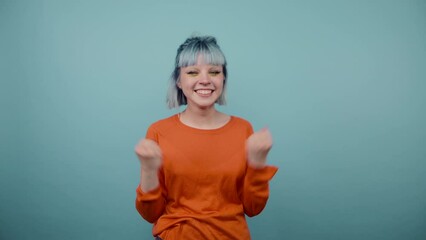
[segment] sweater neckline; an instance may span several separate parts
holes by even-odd
[[[232,126],[234,121],[235,121],[235,117],[231,115],[229,121],[220,127],[219,128],[209,129],[202,129],[189,126],[180,121],[179,116],[179,114],[175,114],[173,117],[173,119],[179,127],[192,132],[197,133],[205,133],[209,134],[214,133],[218,133],[223,131],[227,129]]]

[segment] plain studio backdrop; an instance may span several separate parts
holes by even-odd
[[[251,121],[256,130],[268,125],[273,134],[274,144],[268,163],[279,166],[280,170],[270,184],[271,195],[267,206],[260,216],[248,219],[253,239],[321,239],[426,239],[426,186],[426,2],[418,0],[303,1],[246,1],[140,0],[124,1],[0,0],[0,114],[0,240],[39,239],[151,239],[151,226],[139,216],[134,206],[135,192],[139,179],[139,163],[132,149],[152,122],[171,115],[183,109],[167,110],[165,103],[165,95],[177,48],[185,39],[195,33],[216,36],[228,60],[228,105],[219,108],[227,113],[243,117]]]

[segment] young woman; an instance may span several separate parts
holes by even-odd
[[[224,104],[227,78],[226,60],[214,37],[190,37],[178,48],[174,71],[171,77],[167,100],[170,109],[186,104],[186,109],[180,113],[153,123],[147,130],[146,138],[141,140],[135,148],[141,167],[140,184],[137,189],[136,208],[144,219],[153,224],[153,236],[157,239],[171,240],[176,239],[194,240],[211,239],[251,239],[245,216],[255,216],[263,210],[269,197],[268,183],[276,173],[277,168],[266,164],[267,155],[272,146],[272,136],[267,128],[254,133],[250,123],[241,118],[216,111],[215,104]]]

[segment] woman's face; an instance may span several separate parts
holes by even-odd
[[[188,106],[195,106],[199,108],[207,108],[213,106],[217,100],[221,95],[223,91],[224,76],[223,71],[223,66],[219,65],[214,65],[206,64],[201,61],[202,58],[199,57],[196,65],[185,67],[181,67],[180,72],[180,80],[177,85],[183,92],[187,99]]]

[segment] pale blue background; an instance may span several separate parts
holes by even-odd
[[[167,82],[178,45],[194,32],[216,36],[229,61],[228,105],[220,109],[228,113],[244,117],[251,121],[256,129],[268,125],[273,133],[275,142],[269,161],[281,169],[271,183],[270,201],[261,215],[249,220],[253,239],[426,239],[426,112],[426,1],[414,0],[384,1],[314,1],[192,1],[150,0],[116,1],[0,0],[0,98],[1,102],[0,135],[0,239],[150,239],[151,225],[142,220],[134,208],[135,190],[139,179],[139,166],[132,149],[151,122],[175,113],[165,107],[165,97]]]

